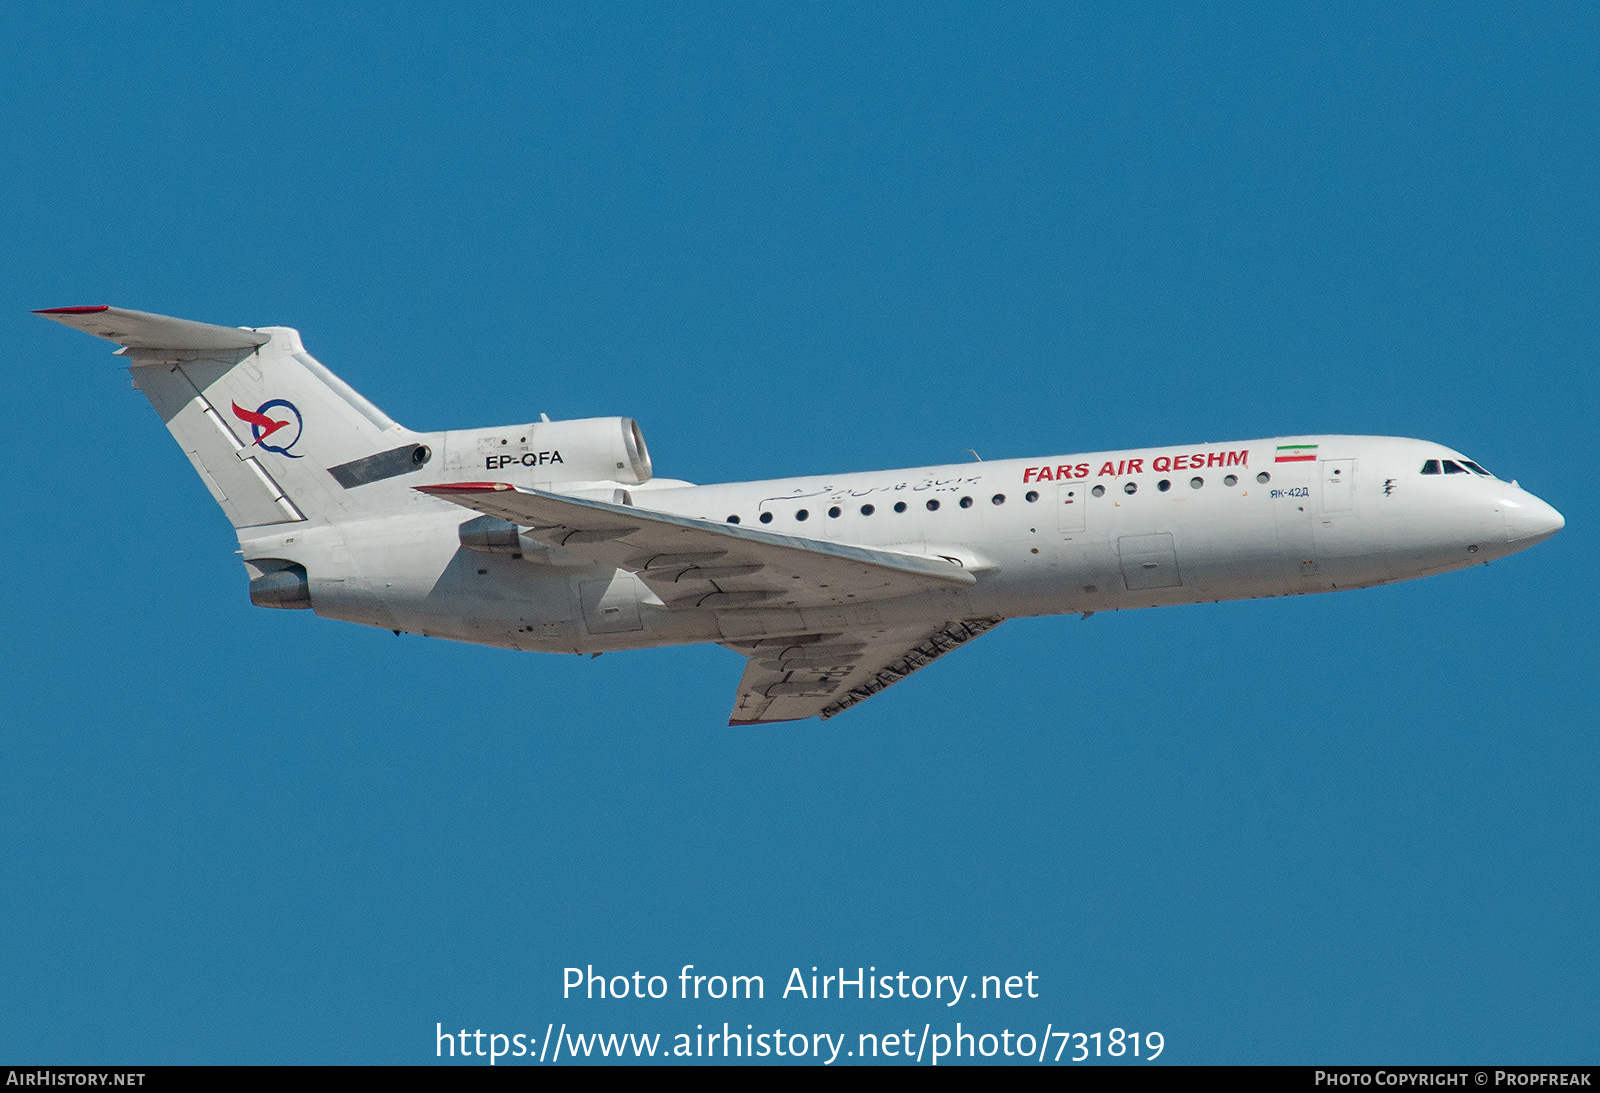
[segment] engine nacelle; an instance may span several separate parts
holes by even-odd
[[[450,431],[442,434],[443,461],[447,475],[470,480],[486,479],[524,485],[561,482],[604,481],[639,484],[649,480],[652,474],[651,461],[640,428],[633,418],[614,417],[541,422],[518,426]]]
[[[253,574],[249,584],[250,601],[256,606],[280,609],[312,609],[307,571],[302,565],[284,559],[252,559],[245,564]]]

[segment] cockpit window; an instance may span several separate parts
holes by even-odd
[[[1441,473],[1440,465],[1440,461],[1436,459],[1430,459],[1425,462],[1422,468],[1421,473],[1425,475],[1436,475]]]
[[[1466,469],[1454,460],[1443,460],[1444,473],[1449,474],[1463,474],[1470,473]]]
[[[1480,465],[1473,461],[1463,459],[1461,462],[1472,471],[1480,475],[1493,478],[1493,475]]]

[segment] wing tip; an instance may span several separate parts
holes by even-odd
[[[756,719],[748,720],[730,719],[728,723],[729,727],[743,727],[757,725],[766,725],[801,721],[809,719],[810,715],[802,717],[771,719]]]
[[[66,315],[83,314],[91,314],[109,311],[109,305],[89,305],[87,306],[75,306],[40,309],[35,309],[32,313],[45,316],[62,314]]]

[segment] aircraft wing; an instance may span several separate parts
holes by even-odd
[[[947,653],[998,625],[1003,619],[987,618],[949,622],[930,628],[863,630],[729,644],[748,658],[728,724],[747,725],[820,717],[825,720],[876,694]]]
[[[527,537],[578,553],[598,563],[635,573],[669,608],[812,607],[854,604],[924,592],[961,589],[977,583],[972,573],[945,559],[788,536],[625,505],[575,498],[507,484],[479,482],[415,487],[420,491],[523,526]]]

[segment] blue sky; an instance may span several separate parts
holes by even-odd
[[[969,1031],[1158,1029],[1174,1062],[1593,1062],[1600,993],[1600,746],[1594,732],[1593,456],[1600,189],[1600,17],[1590,5],[1245,6],[735,5],[228,6],[86,4],[15,12],[0,48],[0,330],[8,347],[4,690],[10,711],[0,747],[0,1062],[431,1062],[435,1025],[501,1031],[693,1031],[696,1025],[864,1032],[964,1021]],[[750,731],[724,726],[740,662],[716,646],[567,659],[451,645],[249,606],[230,528],[105,345],[36,319],[29,309],[102,302],[227,324],[297,326],[314,354],[400,421],[422,430],[615,413],[641,420],[660,474],[703,482],[779,475],[1308,432],[1392,433],[1444,441],[1552,502],[1569,524],[1553,541],[1489,567],[1362,593],[1015,622],[844,717]],[[1038,976],[1040,997],[958,1012],[922,1002],[807,1003],[774,998],[792,966]],[[564,966],[675,976],[684,964],[767,978],[764,1003],[562,1001]]]

